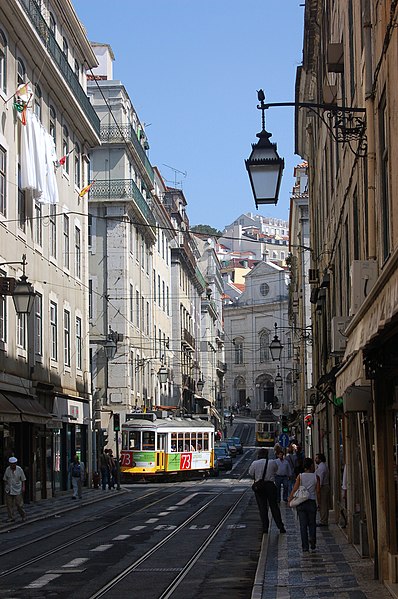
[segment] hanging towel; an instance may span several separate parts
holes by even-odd
[[[35,189],[36,185],[36,174],[35,165],[33,157],[33,150],[32,145],[33,141],[32,114],[30,110],[28,110],[26,116],[26,125],[21,127],[20,126],[21,142],[21,155],[20,159],[21,175],[21,189],[28,190]]]

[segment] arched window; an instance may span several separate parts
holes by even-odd
[[[18,86],[25,83],[26,81],[26,69],[23,61],[19,58],[17,62],[17,86]]]
[[[50,104],[49,111],[49,132],[52,137],[54,141],[54,144],[56,144],[56,112],[53,106],[51,105]]]
[[[80,188],[81,186],[81,170],[80,163],[81,159],[80,148],[78,143],[75,144],[74,153],[74,180],[76,187]]]
[[[243,341],[240,337],[239,339],[234,339],[233,342],[235,350],[234,355],[235,361],[234,359],[235,364],[243,364]]]
[[[4,33],[0,29],[0,90],[6,92],[7,66],[7,40]]]
[[[69,148],[69,134],[68,129],[64,124],[63,128],[62,145],[62,154],[65,159],[63,166],[63,168],[64,172],[69,173],[69,154],[68,156]]]
[[[50,30],[54,36],[55,38],[56,32],[56,23],[54,15],[50,11],[49,16],[49,26]]]
[[[65,37],[63,37],[63,52],[67,59],[68,59],[68,51],[69,51],[68,47],[68,43]]]
[[[269,347],[270,343],[269,338],[269,332],[267,331],[262,331],[260,334],[260,362],[264,362],[269,361]]]
[[[41,110],[42,94],[40,86],[37,83],[35,89],[34,108],[34,112],[37,117],[40,122],[41,120]]]

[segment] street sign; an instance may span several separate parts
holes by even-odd
[[[287,448],[289,444],[289,435],[285,433],[283,433],[279,435],[279,443],[283,448]]]

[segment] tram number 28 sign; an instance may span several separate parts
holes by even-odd
[[[192,466],[192,454],[190,453],[182,453],[180,456],[180,469],[183,470],[190,470]]]

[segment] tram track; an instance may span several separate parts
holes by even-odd
[[[107,595],[107,593],[113,589],[157,553],[161,549],[171,541],[215,502],[224,493],[222,492],[217,494],[165,537],[134,562],[117,575],[100,589],[90,596],[88,599],[99,599]],[[213,529],[188,560],[184,566],[180,568],[178,574],[167,586],[158,599],[168,599],[185,578],[209,546],[236,509],[247,493],[247,489],[241,494],[213,528]]]
[[[34,557],[6,570],[0,572],[0,579],[15,573],[56,553],[81,542],[81,541],[99,533],[126,520],[131,515],[127,514],[113,521],[78,536]],[[48,534],[37,537],[28,542],[19,544],[19,545],[0,553],[0,557],[11,554],[14,552],[18,552],[32,545],[36,545],[38,542],[42,542],[54,536],[71,529],[77,526],[81,526],[81,519],[74,524],[71,524],[60,529],[59,528]],[[117,505],[108,512],[122,509],[128,506],[132,506],[139,501],[144,500],[158,492],[155,490],[131,501]],[[151,503],[147,503],[141,508],[135,511],[138,513],[151,507],[181,492],[181,488],[161,497]]]

